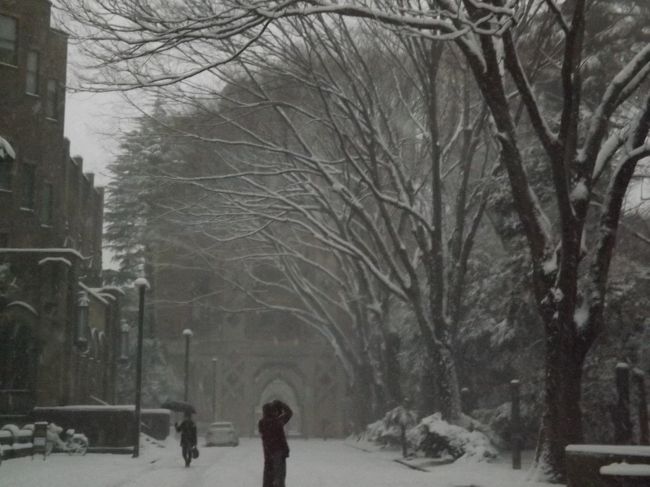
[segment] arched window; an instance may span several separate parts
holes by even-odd
[[[27,305],[19,303],[10,303],[0,315],[0,390],[9,391],[33,391],[35,384],[35,372],[38,359],[38,350],[37,341],[34,333],[36,317]]]

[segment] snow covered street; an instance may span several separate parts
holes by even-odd
[[[242,439],[240,447],[202,447],[200,458],[188,469],[183,466],[176,440],[171,438],[165,448],[146,444],[141,458],[135,460],[127,455],[90,454],[84,457],[77,457],[61,454],[53,455],[44,462],[41,457],[9,460],[0,465],[0,486],[8,487],[253,487],[261,485],[262,471],[261,446],[258,439]],[[435,467],[426,472],[411,469],[392,461],[398,455],[394,452],[381,451],[368,453],[337,440],[290,440],[292,451],[288,464],[287,486],[292,487],[393,487],[449,487],[454,486],[511,487],[523,484],[525,473],[510,471],[505,460],[496,464],[472,463]]]

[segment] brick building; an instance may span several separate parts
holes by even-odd
[[[65,94],[67,55],[67,36],[50,26],[51,3],[46,0],[0,0],[0,146],[5,148],[0,151],[0,416],[23,415],[35,404],[43,406],[104,401],[111,402],[114,396],[115,360],[119,343],[119,291],[101,288],[103,188],[95,188],[93,174],[83,173],[83,159],[70,157],[68,140],[64,138]]]

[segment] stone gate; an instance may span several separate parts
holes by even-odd
[[[195,330],[190,344],[190,400],[198,409],[198,421],[207,422],[215,420],[233,421],[242,436],[255,435],[257,422],[261,415],[262,403],[276,399],[286,402],[294,410],[294,417],[287,427],[288,435],[307,437],[339,437],[347,433],[350,414],[347,380],[344,371],[330,346],[317,332],[280,313],[263,313],[253,316],[232,317],[228,320]],[[185,344],[181,334],[177,332],[177,339],[166,339],[170,360],[179,377],[183,377]],[[213,394],[216,403],[213,413]]]

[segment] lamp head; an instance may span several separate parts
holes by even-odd
[[[139,277],[133,282],[134,287],[138,288],[142,288],[149,289],[150,285],[147,279],[143,277]]]

